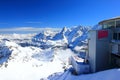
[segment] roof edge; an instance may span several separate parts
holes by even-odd
[[[99,22],[98,24],[103,24],[101,23],[113,20],[120,19],[120,16],[116,17],[115,17],[108,19],[104,20]]]

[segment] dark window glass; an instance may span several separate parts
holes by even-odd
[[[118,21],[116,21],[116,27],[118,28],[119,27],[120,29],[120,20]]]
[[[118,35],[118,40],[120,40],[120,32]]]
[[[116,40],[117,40],[117,33],[113,33],[113,39]]]

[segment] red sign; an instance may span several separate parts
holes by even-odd
[[[98,39],[107,38],[108,36],[108,31],[106,30],[99,30],[98,33]]]

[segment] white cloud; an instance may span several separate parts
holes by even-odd
[[[25,31],[34,32],[32,31],[36,32],[44,30],[50,30],[48,29],[53,30],[60,30],[60,28],[40,28],[28,27],[18,27],[14,28],[8,28],[0,29],[0,32],[13,31],[22,31],[20,32]]]
[[[43,22],[37,22],[29,21],[31,22],[26,22],[24,23],[36,24],[41,24]]]

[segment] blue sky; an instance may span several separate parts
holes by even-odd
[[[100,21],[106,19],[118,16],[120,16],[120,0],[0,0],[0,28],[19,28],[24,27],[24,28],[28,27],[37,28],[47,28],[45,27],[60,28],[65,26],[69,27],[79,25],[88,26],[92,26],[96,24]]]

